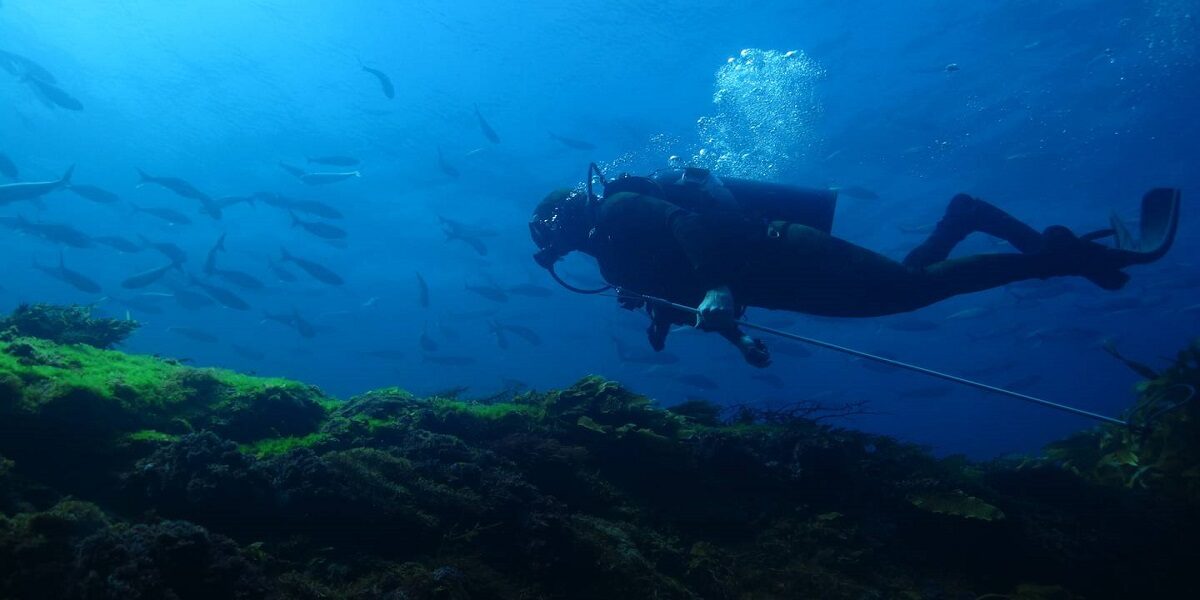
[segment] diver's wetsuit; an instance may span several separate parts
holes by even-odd
[[[699,304],[708,290],[728,285],[740,310],[750,306],[840,317],[869,317],[910,311],[956,295],[993,288],[1019,280],[1081,274],[1080,257],[1069,252],[1043,252],[1044,236],[991,205],[964,195],[955,197],[935,232],[902,263],[810,227],[789,222],[756,222],[737,214],[697,214],[655,197],[632,193],[619,193],[605,199],[598,208],[594,230],[583,250],[597,259],[604,278],[614,286],[692,306]],[[973,231],[983,231],[1008,241],[1022,253],[988,254],[946,259],[955,245]],[[685,324],[693,319],[692,315],[659,313],[654,320]],[[1105,280],[1108,271],[1095,276],[1118,288],[1123,281]]]

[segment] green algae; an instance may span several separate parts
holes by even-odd
[[[328,442],[332,439],[330,435],[325,433],[312,433],[307,435],[262,439],[238,446],[242,452],[261,458],[285,453],[300,448],[311,448],[319,444]]]

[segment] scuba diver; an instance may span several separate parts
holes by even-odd
[[[533,258],[561,284],[577,292],[596,293],[609,289],[579,290],[560,280],[553,265],[574,250],[595,257],[604,280],[620,291],[619,302],[626,309],[646,308],[652,320],[647,332],[651,347],[662,350],[672,325],[689,325],[718,333],[738,348],[749,364],[763,368],[771,362],[766,344],[743,333],[736,322],[749,306],[835,317],[872,317],[912,311],[954,296],[990,289],[1023,280],[1079,275],[1108,291],[1121,288],[1130,278],[1122,269],[1162,258],[1171,245],[1177,228],[1180,191],[1167,188],[1153,189],[1143,198],[1140,240],[1135,238],[1114,215],[1111,228],[1080,236],[1059,225],[1039,232],[985,201],[961,193],[953,198],[931,235],[900,262],[831,235],[837,191],[811,189],[717,176],[701,168],[664,170],[647,177],[625,175],[607,182],[593,163],[584,187],[552,192],[535,208],[530,225],[531,237],[539,249]],[[976,231],[1008,241],[1018,252],[981,254],[949,259],[954,246]],[[646,301],[648,296],[699,309],[695,315],[660,303]],[[603,197],[593,193],[593,171],[604,186]],[[1114,247],[1098,243],[1097,239],[1115,237]]]

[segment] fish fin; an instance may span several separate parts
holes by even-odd
[[[152,177],[145,172],[139,168],[136,168],[139,175],[140,181],[139,185],[143,185],[152,181]]]
[[[60,185],[70,186],[71,182],[71,178],[75,169],[75,165],[71,165],[66,171],[62,177],[59,181]]]

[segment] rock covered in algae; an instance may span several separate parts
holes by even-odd
[[[1121,470],[1136,468],[1117,437],[1103,438],[1101,429],[1071,442],[1085,454],[977,464],[958,458],[939,459],[912,445],[803,420],[725,423],[706,405],[669,412],[615,382],[591,376],[566,389],[486,403],[442,394],[422,398],[392,387],[339,402],[308,386],[31,338],[0,341],[0,593],[0,597],[106,598],[213,597],[320,598],[780,598],[1141,597],[1166,595],[1190,581],[1188,542],[1200,534],[1195,502],[1164,480],[1183,473],[1191,442],[1172,437],[1191,430],[1187,408],[1135,450],[1137,466],[1156,465],[1156,475],[1135,487],[1102,478],[1088,460],[1114,455]],[[1156,395],[1199,376],[1200,364],[1183,363],[1143,390]]]
[[[138,328],[139,324],[135,321],[96,317],[92,315],[91,308],[84,306],[62,306],[43,304],[22,304],[7,317],[0,318],[0,339],[10,339],[18,337],[32,337],[63,344],[85,344],[99,348],[111,348],[120,343]]]

